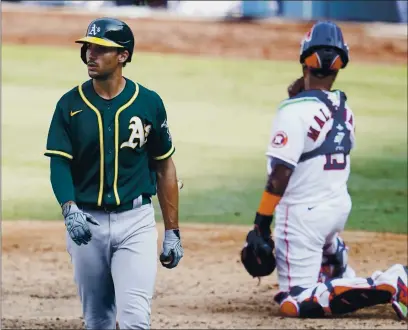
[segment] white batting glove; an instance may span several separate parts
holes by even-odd
[[[183,256],[184,252],[183,248],[181,244],[180,233],[179,229],[165,230],[165,235],[163,243],[163,248],[162,252],[160,256],[160,261],[163,266],[169,269],[176,267]]]
[[[80,210],[75,203],[67,202],[62,207],[62,215],[63,213],[66,228],[72,240],[78,245],[84,244],[85,246],[91,240],[92,234],[90,229],[88,223],[99,226],[99,222],[91,215]]]

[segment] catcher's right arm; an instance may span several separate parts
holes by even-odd
[[[305,86],[304,84],[304,80],[303,76],[294,81],[288,88],[288,93],[289,97],[292,97],[303,91],[304,91]]]

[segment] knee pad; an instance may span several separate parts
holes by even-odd
[[[327,254],[323,253],[322,263],[318,282],[324,282],[335,278],[339,278],[346,277],[343,275],[347,274],[347,277],[354,277],[355,275],[354,271],[348,266],[348,248],[344,241],[339,237],[336,238],[337,246],[335,254]]]

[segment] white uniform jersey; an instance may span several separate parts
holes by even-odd
[[[281,204],[298,204],[305,203],[310,204],[323,202],[331,198],[347,194],[347,183],[350,171],[350,156],[341,153],[332,155],[319,155],[303,162],[299,162],[301,155],[317,148],[322,145],[333,125],[333,121],[331,112],[326,105],[315,97],[306,97],[287,100],[282,102],[274,119],[266,154],[268,158],[267,163],[267,170],[270,175],[272,168],[271,161],[284,163],[294,169],[286,190],[281,200]],[[353,113],[346,103],[346,127],[351,133],[351,147],[355,146],[355,122]],[[330,100],[335,104],[341,102],[338,92],[328,92]],[[333,142],[340,145],[343,135],[339,132]]]

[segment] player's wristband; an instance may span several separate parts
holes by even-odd
[[[260,215],[257,211],[255,219],[254,224],[259,230],[262,235],[264,235],[269,236],[271,232],[270,226],[271,226],[273,219],[273,217],[271,216]]]
[[[264,191],[257,211],[260,215],[267,216],[272,216],[274,212],[276,207],[279,203],[281,199],[281,196],[274,194],[269,193],[268,191]]]

